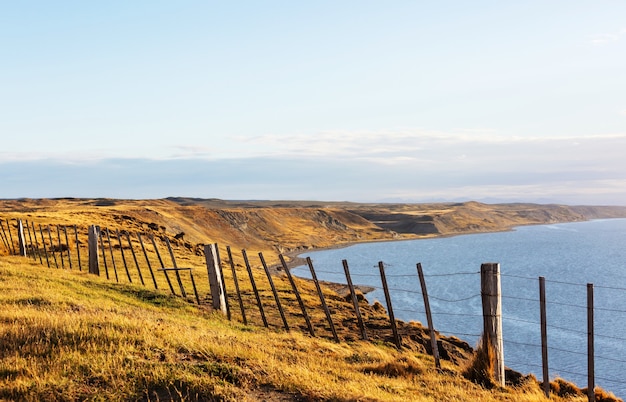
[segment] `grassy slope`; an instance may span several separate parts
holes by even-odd
[[[115,284],[87,274],[74,271],[49,269],[21,257],[3,257],[0,261],[0,374],[0,397],[9,400],[159,400],[183,397],[189,400],[293,400],[380,401],[435,400],[528,401],[543,400],[538,387],[531,383],[519,389],[487,391],[461,377],[457,366],[444,362],[444,371],[436,372],[429,356],[408,350],[398,351],[386,344],[355,341],[337,344],[325,339],[308,337],[297,331],[287,332],[237,324],[171,296],[134,285]],[[580,397],[567,400],[585,400]]]
[[[271,330],[260,328],[260,316],[251,310],[248,319],[259,327],[230,323],[202,308],[193,307],[185,301],[129,284],[117,284],[68,270],[48,269],[23,258],[3,257],[0,261],[0,303],[4,304],[0,328],[2,355],[0,370],[3,380],[0,396],[9,399],[56,400],[87,399],[167,399],[180,393],[189,399],[209,397],[238,400],[308,400],[543,400],[536,385],[528,383],[521,394],[516,390],[488,392],[462,379],[459,367],[446,363],[446,371],[434,373],[431,357],[425,355],[418,341],[399,352],[389,346],[389,334],[371,332],[374,343],[357,342],[349,304],[332,292],[327,301],[337,321],[341,339],[348,341],[339,345],[329,342],[322,312],[317,308],[312,315],[318,338],[303,336],[304,324],[290,333],[281,332],[278,314],[269,317]],[[83,229],[92,224],[123,230],[164,235],[174,241],[173,235],[185,231],[185,242],[174,245],[180,265],[203,268],[203,257],[192,253],[195,243],[219,242],[224,260],[226,245],[266,254],[268,262],[276,262],[278,252],[357,241],[419,236],[418,232],[393,233],[365,218],[373,215],[392,226],[404,218],[408,228],[416,228],[406,215],[432,221],[439,235],[466,231],[503,230],[513,225],[575,220],[623,213],[623,209],[584,209],[584,215],[578,210],[556,206],[513,205],[491,206],[476,203],[423,205],[383,205],[287,203],[249,203],[166,200],[69,200],[7,200],[0,202],[0,218],[22,218],[41,225],[76,224]],[[283,274],[274,278],[282,298],[291,300],[288,318],[293,324],[299,313]],[[364,304],[363,310],[374,327],[384,327],[385,313]],[[302,281],[299,285],[308,306],[316,303],[311,284]],[[418,324],[402,324],[400,329],[412,334],[421,332]],[[248,309],[254,304],[250,287],[242,285]],[[246,275],[240,255],[233,256],[240,275]],[[205,277],[197,279],[201,295],[208,294]],[[272,300],[266,285],[261,298]],[[158,288],[167,289],[162,277]]]

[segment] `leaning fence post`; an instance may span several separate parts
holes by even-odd
[[[503,388],[505,385],[505,373],[503,343],[502,322],[501,287],[500,274],[500,263],[483,263],[481,266],[481,291],[483,314],[483,322],[484,326],[483,343],[483,348],[493,350],[495,359],[494,372],[493,374],[496,382]]]
[[[128,268],[127,263],[125,256],[121,239],[121,235],[118,228],[117,230],[116,228],[116,235],[118,242],[120,252],[127,277],[129,281],[129,283],[132,283],[132,279]]]
[[[116,266],[115,259],[113,251],[113,247],[111,241],[110,235],[110,231],[107,227],[106,229],[107,239],[107,243],[109,247],[109,249],[111,260],[111,265],[112,265],[115,276],[116,282],[120,283],[119,282],[119,279]]]
[[[219,248],[218,243],[214,243],[215,248],[215,252],[217,259],[219,269],[218,272],[220,276],[224,294],[224,297],[227,315],[227,319],[231,321],[231,314],[228,296],[228,293],[226,287],[226,282],[225,280],[221,262],[221,258],[219,252]]]
[[[29,243],[32,254],[33,259],[36,261],[37,259],[37,251],[33,243],[31,231],[30,226],[30,224],[27,220],[26,222],[26,227],[28,235]]]
[[[79,266],[79,271],[82,271],[82,266],[80,252],[80,246],[78,236],[77,225],[74,225],[74,231],[76,248],[78,264]]]
[[[100,275],[99,268],[98,243],[99,233],[99,227],[94,225],[89,226],[88,237],[89,264],[89,273],[97,275]],[[45,242],[44,245],[45,248]]]
[[[145,284],[136,255],[131,241],[130,235],[128,231],[126,231],[125,235],[129,246],[131,251],[132,256],[136,266],[141,283],[145,286]]]
[[[10,244],[12,251],[13,254],[17,254],[17,253],[14,246],[12,232],[11,233],[10,222],[8,218],[6,219],[7,225],[7,230],[9,234]]]
[[[101,250],[103,262],[105,270],[106,279],[108,280],[110,279],[107,261],[106,258],[106,254],[105,252],[106,250],[104,246],[103,237],[102,231],[100,231],[99,236],[99,243]],[[113,256],[111,253],[111,258],[113,262]],[[108,229],[105,229],[107,232],[108,234]]]
[[[262,253],[260,251],[258,254],[263,267],[267,277],[279,311],[285,330],[289,331],[290,329],[278,294],[274,283]]]
[[[47,249],[44,236],[43,231],[41,224],[39,226],[39,230],[42,242],[43,250],[44,248],[44,253],[48,269],[49,267],[50,269],[50,262],[48,256]]]
[[[0,232],[0,236],[2,239],[3,244],[4,244],[7,249],[9,254],[11,254],[11,250],[12,251],[8,241],[8,237],[6,235],[4,228],[3,222],[4,221],[0,220],[0,227],[2,231]]]
[[[431,346],[436,368],[441,368],[437,341],[436,334],[433,323],[431,311],[429,301],[427,289],[422,268],[421,263],[417,263],[417,269],[421,287],[427,319],[430,334],[431,342]]]
[[[229,261],[233,277],[235,288],[237,295],[242,316],[242,320],[245,325],[247,325],[247,318],[245,312],[243,301],[240,290],[234,262],[230,246],[226,246]]]
[[[140,233],[136,233],[140,244],[149,269],[149,271],[151,275],[155,289],[158,289],[158,287],[156,279],[149,259],[148,256],[146,249],[141,237]]]
[[[50,226],[48,224],[47,229],[48,235],[50,243],[50,247],[51,253],[55,262],[55,267],[58,268],[59,268],[58,261],[56,257],[56,255],[54,251],[54,245],[52,237],[51,232]]]
[[[306,308],[292,275],[286,262],[282,254],[279,255],[281,263],[290,283],[295,295],[298,302],[304,318],[308,329],[311,336],[315,337],[314,330],[308,314],[307,313]]]
[[[388,287],[384,270],[384,263],[380,260],[378,264],[380,273],[387,306],[389,315],[390,321],[395,343],[397,348],[401,348],[402,345],[400,336],[398,332],[394,314],[392,306],[391,299]]]
[[[71,258],[70,245],[67,230],[67,226],[64,226],[64,231],[65,239],[67,247],[68,260],[70,271],[72,268],[72,262]]]
[[[361,333],[361,338],[364,340],[368,340],[368,338],[364,322],[361,314],[358,300],[353,284],[349,270],[348,262],[344,259],[342,263],[348,286],[355,311],[359,328]]]
[[[160,264],[161,268],[162,269],[167,282],[171,292],[174,295],[176,295],[172,284],[168,274],[167,270],[164,270],[165,266],[163,261],[156,243],[154,235],[151,235],[150,237],[154,249]]]
[[[41,252],[39,248],[37,237],[37,234],[34,222],[31,222],[32,232],[35,241],[35,245],[37,252],[37,256],[38,254],[40,262],[43,266],[43,262]]]
[[[17,229],[18,233],[18,237],[19,253],[20,256],[27,256],[26,251],[26,243],[24,233],[24,229],[23,224],[21,219],[18,219]]]
[[[547,327],[546,297],[545,288],[545,277],[539,277],[540,303],[540,316],[541,334],[542,356],[542,367],[543,383],[542,385],[545,396],[549,398],[550,392],[549,372],[548,357]]]
[[[322,307],[324,311],[332,333],[334,341],[338,343],[340,342],[334,325],[330,311],[327,305],[316,274],[313,265],[312,261],[310,257],[306,257],[307,264],[309,268],[321,302]]]
[[[595,374],[594,352],[593,315],[593,283],[588,283],[587,286],[587,397],[590,402],[595,401],[595,389],[596,385]]]
[[[245,249],[243,249],[242,254],[246,267],[255,296],[259,309],[262,320],[265,327],[268,327],[268,323],[263,307],[257,287],[254,278],[250,264]]]
[[[184,289],[182,281],[177,265],[176,261],[171,244],[168,237],[164,237],[172,262],[177,281],[179,285],[181,292],[182,297],[185,298],[187,297],[186,293]]]
[[[55,225],[57,226],[57,239],[60,256],[61,261],[61,265],[63,269],[65,268],[64,264],[63,251],[61,236],[60,231],[60,227],[59,225]]]
[[[216,247],[214,244],[204,245],[204,251],[208,274],[208,278],[212,300],[212,305],[214,309],[220,311],[223,315],[227,315],[225,292],[224,291],[224,285],[222,281],[222,276],[218,271],[222,269],[217,256]]]

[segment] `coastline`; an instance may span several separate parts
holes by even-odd
[[[331,245],[330,246],[305,249],[298,249],[289,251],[283,254],[286,258],[286,262],[287,268],[291,270],[294,268],[307,265],[307,259],[299,256],[311,252],[316,252],[346,248],[356,245],[362,244],[388,242],[395,242],[419,240],[436,239],[460,236],[465,235],[508,232],[516,230],[517,227],[551,225],[566,223],[586,222],[601,219],[621,219],[619,218],[603,218],[593,219],[574,220],[566,220],[553,222],[523,223],[517,225],[505,227],[497,230],[472,230],[461,232],[441,234],[421,235],[415,235],[402,238],[353,241]],[[349,293],[348,285],[336,282],[324,281],[319,281],[342,295]],[[376,289],[373,287],[363,285],[354,285],[355,289],[361,291],[364,296]],[[301,279],[308,280],[313,280],[309,278],[298,277]]]
[[[306,258],[300,256],[309,252],[315,252],[347,248],[355,245],[373,243],[410,241],[417,240],[422,240],[451,237],[462,235],[478,234],[485,233],[493,233],[511,231],[516,227],[525,225],[517,225],[514,227],[510,227],[492,231],[470,231],[466,232],[449,234],[421,235],[408,236],[403,238],[385,239],[381,239],[347,242],[324,247],[295,250],[292,250],[283,254],[287,258],[286,261],[287,268],[291,270],[294,268],[307,265]],[[347,284],[321,280],[318,282],[322,283],[343,297],[349,294],[349,288]],[[371,286],[354,284],[355,290],[361,292],[364,296],[376,289]],[[309,278],[297,277],[304,280],[313,280]],[[541,225],[541,222],[536,225]]]

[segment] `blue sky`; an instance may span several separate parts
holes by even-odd
[[[466,200],[626,204],[626,1],[427,2],[409,1],[253,1],[112,1],[0,2],[0,181],[3,197],[91,197],[150,198],[186,196],[234,199],[303,199],[369,201],[451,201]]]

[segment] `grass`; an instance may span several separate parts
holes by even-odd
[[[316,208],[234,208],[217,212],[196,206],[182,207],[168,201],[72,200],[19,200],[3,202],[3,219],[21,218],[44,228],[44,239],[49,247],[58,243],[56,225],[78,225],[83,271],[79,273],[76,247],[69,236],[74,268],[57,253],[49,255],[50,270],[45,259],[0,256],[0,400],[115,400],[352,401],[546,401],[535,378],[528,378],[514,387],[485,389],[478,378],[466,380],[467,365],[481,368],[480,353],[472,363],[462,358],[443,362],[443,369],[435,371],[432,357],[425,353],[430,338],[420,323],[398,323],[403,339],[403,349],[394,349],[387,315],[381,304],[370,305],[363,299],[360,304],[371,342],[360,341],[351,302],[331,288],[323,288],[341,343],[334,343],[313,284],[297,278],[297,283],[318,337],[307,336],[305,323],[290,285],[281,271],[275,272],[274,281],[292,332],[283,330],[276,303],[256,253],[247,252],[270,327],[264,328],[240,250],[261,250],[269,264],[277,263],[277,252],[350,241],[388,238],[388,233],[375,230],[366,222],[331,211],[322,213]],[[243,325],[237,300],[230,295],[232,322],[211,311],[205,259],[198,251],[198,242],[219,242],[227,289],[234,290],[234,280],[224,246],[230,244],[249,325]],[[189,297],[182,299],[174,275],[170,275],[177,296],[171,295],[156,252],[147,235],[156,235],[157,246],[166,267],[173,264],[165,244],[158,238],[165,235],[171,242],[178,266],[192,268],[202,305],[196,306],[188,271],[180,276]],[[111,240],[103,239],[109,271],[108,281],[101,259],[101,277],[86,274],[86,228],[93,223],[110,229]],[[586,401],[583,391],[562,380],[552,382],[552,401]],[[150,264],[155,271],[159,289],[155,289],[136,233],[142,233]],[[142,287],[131,249],[136,254],[145,283]],[[132,239],[129,245],[125,236],[118,238],[116,231],[130,230]],[[346,218],[347,226],[333,223],[332,216]],[[174,235],[185,231],[185,240],[175,242]],[[121,240],[128,268],[127,275],[119,244]],[[599,389],[597,395],[611,401],[612,396]],[[51,224],[51,242],[45,229]],[[0,254],[8,252],[0,244]],[[111,254],[117,271],[116,280]]]
[[[0,263],[0,397],[6,400],[224,400],[243,401],[248,400],[421,401],[447,400],[452,401],[535,401],[544,399],[536,382],[515,388],[487,390],[463,378],[460,367],[444,362],[444,369],[437,371],[430,356],[407,349],[397,350],[386,343],[372,343],[357,341],[336,343],[324,338],[312,338],[299,331],[289,332],[239,324],[164,292],[145,289],[135,284],[118,284],[84,273],[44,268],[38,262],[18,257],[2,257]],[[584,401],[582,395],[565,395],[551,400]]]

